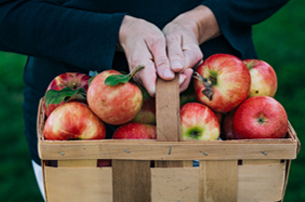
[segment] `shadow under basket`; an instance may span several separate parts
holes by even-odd
[[[51,202],[225,202],[246,202],[250,201],[269,202],[282,201],[285,193],[291,160],[296,158],[300,148],[300,143],[293,128],[290,124],[286,138],[280,139],[225,140],[209,141],[188,141],[180,140],[179,115],[179,98],[178,79],[169,82],[158,79],[157,84],[156,104],[157,114],[157,140],[83,140],[53,141],[44,139],[43,130],[46,117],[43,108],[43,98],[41,99],[38,112],[37,122],[39,155],[42,160],[42,164],[46,201]],[[193,160],[199,160],[199,166],[193,167]]]

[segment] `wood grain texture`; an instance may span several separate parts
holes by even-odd
[[[238,164],[236,160],[226,161],[200,161],[199,194],[199,202],[215,202],[224,201],[233,202],[237,201],[238,185]]]
[[[179,76],[177,73],[173,81],[166,81],[159,79],[157,80],[156,105],[156,117],[157,141],[180,141],[180,115],[179,82]],[[179,161],[175,160],[176,161],[155,161],[156,167],[183,167],[184,164],[183,161]],[[168,156],[171,156],[172,152],[172,146],[168,146]]]
[[[175,80],[167,81],[160,79],[157,80],[156,89],[156,117],[157,139],[160,141],[172,140],[180,141],[180,111],[179,88],[179,77],[177,74],[174,79]]]
[[[145,161],[123,160],[113,160],[112,163],[113,197],[113,202],[151,202],[151,182],[150,165],[150,161]]]

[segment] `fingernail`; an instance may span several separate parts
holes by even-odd
[[[179,77],[179,84],[181,84],[186,80],[186,76],[184,74],[180,74]]]
[[[172,69],[175,71],[179,71],[183,69],[184,67],[182,63],[178,60],[174,60],[171,65],[172,65]]]
[[[173,77],[174,75],[174,74],[170,69],[166,69],[164,70],[163,71],[163,76],[168,78],[169,77]]]

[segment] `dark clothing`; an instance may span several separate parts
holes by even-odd
[[[201,4],[208,6],[214,13],[218,22],[223,35],[202,44],[201,48],[205,58],[216,53],[227,53],[235,55],[243,59],[257,57],[252,41],[251,26],[262,21],[270,16],[285,4],[289,0],[259,0],[255,1],[243,0],[182,0],[178,1],[168,0],[143,1],[131,0],[12,0],[0,0],[0,50],[19,53],[29,56],[24,72],[25,89],[24,94],[24,106],[25,132],[29,146],[31,156],[36,163],[41,164],[37,152],[36,123],[37,108],[39,100],[44,94],[49,82],[56,76],[65,72],[79,72],[86,73],[90,70],[101,71],[112,68],[127,71],[127,63],[123,53],[115,51],[120,25],[125,14],[145,19],[153,23],[161,29],[178,15]],[[112,133],[109,128],[108,134]]]

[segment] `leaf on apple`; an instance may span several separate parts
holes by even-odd
[[[56,90],[51,89],[46,92],[45,97],[45,102],[47,107],[47,109],[50,104],[58,104],[62,102],[63,101],[68,102],[68,101],[72,96],[76,95],[80,95],[84,97],[85,99],[86,95],[86,92],[84,88],[81,88],[74,90],[68,87],[66,87],[58,91]]]
[[[144,68],[144,66],[143,65],[139,65],[134,68],[133,69],[129,74],[119,74],[111,75],[106,78],[104,82],[107,85],[114,86],[118,84],[119,83],[126,83],[140,70]]]

